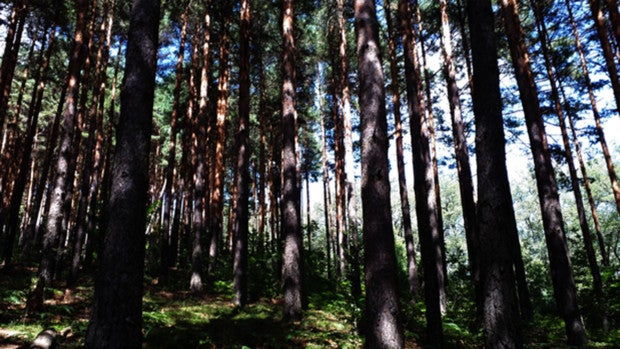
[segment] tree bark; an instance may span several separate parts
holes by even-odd
[[[591,13],[594,24],[601,47],[603,51],[603,55],[614,95],[616,104],[617,112],[620,113],[620,82],[618,74],[618,69],[615,62],[611,44],[609,39],[608,32],[601,8],[601,0],[588,0]],[[566,4],[568,8],[570,5]]]
[[[564,155],[568,165],[572,189],[574,195],[576,208],[589,267],[593,280],[593,287],[597,305],[599,308],[598,314],[601,318],[603,324],[607,323],[605,306],[603,296],[603,287],[602,280],[593,244],[590,230],[585,213],[585,207],[583,202],[583,198],[575,164],[568,134],[564,112],[560,99],[557,80],[556,79],[550,52],[549,51],[548,34],[541,9],[539,4],[532,0],[529,1],[534,11],[536,22],[548,77],[551,88],[551,95],[558,118],[564,150]]]
[[[499,83],[499,72],[492,6],[490,0],[468,0],[467,6],[472,48],[473,78],[473,104],[476,127],[476,148],[478,191],[477,217],[480,249],[481,284],[483,296],[483,328],[485,336],[485,346],[489,348],[519,348],[523,346],[520,333],[511,247],[511,236],[516,233],[517,229],[506,167],[505,144],[502,115],[502,104]]]
[[[595,92],[592,84],[578,30],[575,23],[570,1],[566,0],[565,3],[568,11],[576,46],[580,59],[582,71],[584,75],[584,81],[587,88],[598,137],[599,142],[601,146],[606,164],[616,205],[617,210],[620,214],[620,187],[606,140],[604,132],[602,128],[601,119],[596,100]]]
[[[62,118],[61,139],[57,162],[56,161],[52,196],[48,198],[50,206],[43,247],[43,254],[41,263],[39,267],[39,279],[34,291],[30,310],[34,310],[43,304],[44,288],[48,286],[52,280],[59,246],[65,212],[65,202],[67,194],[69,173],[67,173],[73,153],[72,144],[75,130],[77,97],[79,88],[80,73],[83,57],[81,51],[86,29],[86,15],[88,11],[88,0],[79,0],[77,3],[76,20],[74,40],[69,63],[66,93],[66,101],[60,101],[66,103]]]
[[[420,241],[422,262],[424,273],[426,314],[428,338],[431,338],[438,343],[443,343],[442,316],[441,304],[445,296],[445,278],[443,264],[442,242],[439,226],[434,178],[429,145],[429,133],[427,121],[425,117],[425,106],[418,60],[415,53],[416,49],[416,40],[413,30],[413,15],[410,3],[406,0],[399,0],[399,12],[401,20],[401,28],[405,50],[405,72],[407,84],[407,96],[410,115],[410,129],[413,149],[414,185],[418,231]]]
[[[366,348],[404,348],[404,337],[399,308],[396,281],[396,261],[391,212],[389,175],[387,154],[388,146],[384,80],[379,45],[379,28],[374,0],[354,0],[358,61],[359,93],[361,124],[361,150],[362,172],[361,187],[363,215],[363,229],[366,296],[366,307],[365,311],[366,321]]]
[[[550,261],[550,266],[555,296],[559,312],[564,321],[568,344],[580,347],[585,347],[587,343],[585,328],[578,308],[576,291],[561,209],[555,176],[551,161],[535,83],[529,60],[515,0],[498,0],[500,4],[511,55],[526,121],[533,159],[545,235]]]
[[[114,162],[114,170],[109,208],[109,223],[102,250],[100,267],[95,289],[94,301],[86,337],[86,348],[108,348],[113,347],[142,348],[142,305],[145,249],[144,233],[146,222],[150,139],[152,130],[153,107],[157,58],[160,0],[133,0],[126,56],[126,63],[121,100],[121,110],[117,135],[117,144]]]
[[[250,99],[250,21],[250,0],[242,0],[240,18],[240,50],[239,55],[240,59],[239,82],[239,124],[236,138],[238,143],[237,148],[237,161],[236,165],[237,177],[236,185],[237,191],[237,202],[233,225],[234,241],[233,289],[234,295],[233,303],[237,306],[244,306],[247,302],[248,264],[248,228],[249,210],[248,205],[249,173],[249,129]]]
[[[283,171],[282,198],[281,206],[284,238],[284,249],[282,271],[282,280],[284,295],[283,317],[284,321],[299,321],[302,316],[302,260],[303,244],[300,220],[300,195],[297,183],[297,171],[296,138],[297,126],[296,122],[295,59],[293,0],[284,0],[282,9],[283,71],[282,102],[282,167]]]
[[[474,197],[474,190],[467,142],[463,120],[454,64],[453,59],[449,17],[447,8],[448,4],[446,0],[440,0],[441,25],[441,43],[443,62],[443,68],[446,81],[453,136],[462,209],[471,276],[475,291],[475,297],[478,314],[482,315],[483,303],[483,296],[480,281],[480,270],[478,238],[478,225],[476,217],[476,203]]]
[[[402,121],[400,109],[401,105],[399,83],[399,73],[397,64],[395,38],[395,30],[393,29],[392,10],[392,3],[386,0],[385,9],[385,13],[388,31],[388,47],[390,67],[391,87],[395,131],[395,136],[397,167],[402,220],[407,256],[407,270],[409,286],[409,290],[413,297],[417,297],[419,290],[419,284],[412,228],[411,217],[411,211],[409,201],[405,170],[403,139]]]

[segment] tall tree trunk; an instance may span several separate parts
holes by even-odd
[[[413,30],[413,15],[410,3],[406,0],[399,0],[399,10],[405,55],[405,72],[407,83],[407,96],[410,115],[410,128],[413,150],[414,182],[414,188],[416,199],[416,210],[419,236],[421,247],[421,254],[424,271],[426,314],[428,337],[441,344],[443,339],[441,303],[445,296],[445,278],[443,264],[442,242],[437,213],[434,178],[430,155],[428,127],[425,116],[425,107],[419,66],[416,55],[416,40]]]
[[[320,64],[317,64],[317,94],[321,133],[321,142],[322,150],[321,154],[323,191],[323,206],[325,226],[326,260],[326,275],[328,280],[332,280],[332,264],[331,241],[332,237],[331,228],[331,204],[329,184],[330,180],[328,164],[327,145],[327,137],[324,120],[325,116],[323,112],[323,92],[322,88],[323,84],[322,75],[321,76],[322,70]]]
[[[549,48],[548,35],[542,12],[539,4],[532,0],[529,1],[534,11],[536,22],[548,77],[551,88],[551,95],[559,122],[564,150],[564,154],[568,165],[572,189],[575,199],[575,204],[589,266],[593,279],[593,284],[597,305],[600,308],[598,314],[601,318],[603,324],[607,323],[606,311],[603,296],[603,285],[590,231],[586,217],[582,194],[568,134],[567,129],[564,112],[561,104],[559,92]]]
[[[98,175],[101,159],[100,152],[96,151],[98,139],[103,126],[98,115],[99,106],[104,103],[105,93],[105,81],[111,41],[112,26],[114,17],[113,4],[106,0],[103,5],[103,19],[99,33],[104,39],[103,43],[99,45],[96,57],[93,90],[90,109],[87,116],[90,118],[88,130],[89,137],[85,152],[82,166],[80,192],[75,228],[75,237],[71,260],[70,272],[67,279],[67,286],[73,286],[77,280],[83,247],[88,229],[87,217],[90,199],[96,193],[97,187],[93,182]],[[87,96],[87,90],[82,91]]]
[[[514,69],[524,111],[533,158],[546,241],[549,257],[555,296],[559,312],[564,321],[568,344],[583,347],[587,344],[587,340],[585,330],[578,307],[576,290],[560,205],[557,185],[550,156],[536,88],[522,29],[520,23],[517,6],[515,0],[498,0],[500,4]]]
[[[212,275],[217,264],[218,252],[220,239],[222,238],[223,218],[224,182],[226,174],[224,160],[226,141],[226,119],[228,115],[228,96],[230,87],[229,83],[230,75],[230,68],[228,63],[230,51],[230,38],[229,25],[232,9],[228,0],[221,1],[221,17],[222,23],[221,27],[223,31],[220,35],[219,56],[219,69],[217,101],[216,122],[215,158],[213,168],[214,173],[211,188],[210,205],[211,213],[209,217],[210,221],[210,237],[208,274]]]
[[[4,243],[3,263],[5,268],[10,265],[13,252],[13,248],[19,225],[19,213],[25,188],[28,180],[28,171],[31,166],[32,158],[32,150],[38,125],[38,120],[41,109],[43,93],[45,89],[53,42],[54,42],[56,28],[52,24],[48,39],[46,51],[41,48],[41,53],[45,52],[45,58],[41,63],[42,67],[34,81],[35,88],[31,97],[30,107],[28,111],[26,134],[25,141],[22,145],[21,159],[18,162],[18,171],[15,184],[13,186],[7,220],[6,227],[7,234]],[[42,37],[45,38],[47,28]]]
[[[282,105],[282,165],[283,175],[281,208],[282,212],[284,247],[282,270],[282,282],[284,294],[283,317],[284,321],[296,321],[302,319],[302,260],[303,244],[300,220],[300,195],[297,183],[297,168],[296,141],[297,126],[296,121],[295,62],[294,25],[293,0],[284,0],[282,11],[283,68]]]
[[[617,210],[620,214],[620,187],[607,144],[602,126],[593,86],[590,77],[580,37],[575,23],[570,1],[566,0],[565,3],[568,11],[576,46],[580,59],[582,71],[584,75],[584,81],[588,90],[589,98],[596,127],[599,142],[601,146],[607,167],[608,174],[610,179]],[[619,104],[620,99],[616,98]],[[616,81],[618,81],[616,72]],[[612,76],[612,82],[614,81]]]
[[[207,117],[206,112],[206,96],[205,98],[205,106],[197,113],[194,106],[199,97],[197,92],[201,92],[200,99],[203,99],[202,95],[205,91],[201,90],[203,83],[200,84],[200,91],[197,91],[200,39],[199,31],[201,27],[198,21],[194,35],[190,75],[190,93],[187,111],[187,119],[191,124],[191,167],[193,171],[193,189],[190,202],[193,201],[193,208],[189,210],[191,217],[192,241],[190,291],[198,295],[203,292],[203,256],[202,237],[206,229],[206,223],[203,212],[204,211],[207,174],[205,152],[202,147],[206,140]],[[205,3],[203,35],[203,52],[208,53],[203,58],[204,62],[201,69],[206,76],[208,69],[208,57],[210,41],[210,28],[211,24],[210,9],[211,1]]]
[[[5,39],[5,45],[2,63],[0,67],[0,136],[2,133],[8,109],[8,104],[10,97],[11,88],[18,56],[27,13],[27,0],[19,0],[14,2],[6,38]]]
[[[374,0],[354,0],[358,61],[359,93],[361,123],[361,152],[362,172],[361,187],[363,215],[363,229],[366,296],[366,307],[365,311],[366,321],[366,348],[404,348],[404,335],[400,317],[396,280],[397,269],[391,213],[389,173],[387,156],[388,146],[384,80],[380,55],[379,28]]]
[[[146,222],[150,139],[151,137],[158,41],[159,14],[160,0],[135,0],[132,7],[126,57],[126,65],[121,96],[121,111],[119,120],[110,205],[109,223],[102,250],[100,267],[95,289],[95,296],[86,338],[86,348],[108,348],[113,347],[142,348],[142,305],[145,249],[144,233]]]
[[[401,115],[400,108],[401,108],[399,84],[399,74],[396,56],[395,42],[392,15],[392,6],[391,2],[386,1],[385,9],[385,13],[388,30],[388,47],[390,67],[391,86],[394,119],[397,167],[401,205],[401,211],[407,255],[407,269],[409,285],[409,290],[414,297],[417,297],[419,290],[419,284],[417,268],[415,257],[415,247],[413,237],[410,208],[406,179],[404,158],[403,135]]]
[[[453,136],[462,209],[465,231],[470,271],[475,291],[475,297],[478,314],[482,315],[483,303],[483,296],[480,281],[480,270],[478,238],[478,224],[476,218],[476,205],[474,197],[474,190],[467,141],[463,122],[455,69],[453,61],[451,33],[446,0],[440,0],[441,24],[441,43],[443,62],[443,68],[446,81]]]
[[[161,259],[161,272],[163,276],[167,273],[167,269],[173,266],[173,261],[174,247],[171,240],[171,218],[172,202],[178,193],[174,185],[175,177],[176,154],[178,127],[178,120],[180,112],[180,102],[181,84],[184,77],[183,65],[185,56],[185,49],[188,20],[190,7],[190,3],[186,2],[185,9],[181,17],[182,23],[179,42],[179,48],[175,70],[175,83],[173,93],[173,104],[170,119],[170,139],[168,149],[167,165],[165,169],[165,177],[164,200],[162,230]]]
[[[81,53],[87,23],[86,19],[88,10],[88,0],[79,0],[77,4],[75,32],[73,46],[71,53],[68,70],[68,85],[66,89],[66,101],[59,101],[66,104],[62,117],[61,140],[57,162],[56,161],[52,196],[48,198],[50,205],[43,248],[43,257],[38,271],[39,277],[36,288],[34,292],[30,309],[33,310],[42,306],[44,294],[44,288],[48,286],[52,280],[60,239],[65,212],[64,207],[67,194],[69,173],[67,173],[73,153],[72,144],[75,131],[77,97],[80,83],[80,72],[83,57]]]
[[[590,181],[587,172],[580,143],[577,136],[572,114],[569,107],[564,89],[560,81],[558,81],[560,90],[568,117],[568,123],[570,127],[572,140],[578,160],[580,168],[580,172],[583,178],[584,186],[590,208],[591,215],[597,236],[598,243],[602,261],[604,266],[609,266],[609,258],[605,248],[604,239],[602,235],[602,230],[591,188]]]
[[[250,103],[250,15],[250,0],[242,0],[240,18],[240,50],[239,55],[240,59],[239,68],[239,124],[236,138],[238,143],[237,148],[237,161],[236,165],[237,177],[236,184],[238,201],[236,207],[237,211],[234,215],[233,230],[235,239],[234,248],[233,282],[234,304],[238,306],[244,306],[247,302],[248,264],[248,229],[249,209],[248,205],[249,173],[249,125]]]
[[[444,290],[440,289],[440,304],[442,315],[445,315],[447,308],[447,298],[445,294],[445,288],[448,287],[448,278],[444,228],[440,184],[439,180],[435,126],[435,119],[433,111],[431,89],[431,79],[427,63],[427,58],[420,9],[418,0],[414,0],[415,10],[416,14],[417,30],[412,32],[414,39],[417,31],[420,38],[420,46],[422,58],[422,67],[424,82],[424,88],[426,99],[426,119],[428,123],[428,130],[430,145],[432,170],[433,172],[434,188],[436,203],[437,219],[438,231],[441,243],[442,264],[444,279]]]
[[[344,7],[343,0],[337,0],[337,12],[339,32],[339,48],[338,50],[340,63],[339,76],[340,99],[342,114],[344,155],[344,171],[346,187],[347,227],[347,231],[351,238],[350,250],[349,254],[351,259],[350,270],[351,291],[354,298],[358,299],[361,294],[359,263],[358,252],[358,234],[357,191],[356,186],[353,147],[350,93],[348,77],[348,63],[347,48],[346,29],[344,17]]]
[[[467,6],[472,48],[473,78],[473,104],[476,127],[476,148],[478,191],[477,218],[479,235],[481,284],[483,296],[483,328],[485,335],[485,346],[489,348],[521,348],[522,344],[519,326],[519,315],[516,300],[515,280],[511,247],[511,237],[517,230],[506,166],[505,143],[502,114],[502,104],[499,83],[499,72],[492,5],[490,0],[468,0]]]
[[[618,7],[618,0],[605,0],[605,2],[609,15],[611,27],[610,31],[612,32],[615,38],[616,44],[617,46],[620,45],[620,13]],[[618,50],[618,48],[615,49]]]
[[[608,32],[601,8],[601,0],[588,0],[591,13],[595,28],[603,51],[603,55],[608,73],[615,99],[617,111],[620,113],[620,82],[618,74],[618,70],[615,62],[611,44],[609,39]],[[571,7],[568,3],[566,7]]]

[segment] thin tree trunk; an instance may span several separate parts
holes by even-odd
[[[239,55],[240,59],[239,68],[239,124],[236,138],[238,143],[237,148],[237,161],[236,165],[237,177],[236,185],[237,191],[237,202],[233,225],[234,243],[233,289],[234,295],[233,303],[237,306],[244,306],[247,302],[248,266],[248,229],[249,209],[248,205],[249,159],[250,152],[249,147],[250,88],[250,0],[242,0],[240,16],[240,50]]]
[[[329,185],[330,179],[329,174],[327,148],[327,139],[323,109],[322,75],[321,77],[322,70],[321,66],[317,62],[317,92],[319,107],[319,111],[322,153],[321,152],[322,168],[323,194],[323,206],[325,226],[326,260],[326,275],[328,280],[332,280],[332,264],[331,241],[331,203],[329,191]]]
[[[361,123],[361,154],[362,172],[361,187],[363,214],[363,227],[366,298],[366,348],[404,348],[404,336],[399,309],[396,280],[396,263],[394,239],[391,213],[389,173],[387,156],[388,146],[384,80],[380,55],[379,32],[379,25],[374,1],[366,0],[354,0],[358,61],[359,93]]]
[[[2,133],[8,109],[8,104],[10,97],[11,88],[18,56],[27,13],[27,1],[23,0],[14,1],[14,3],[8,30],[5,40],[5,47],[1,66],[0,67],[0,136]],[[7,166],[8,164],[3,164]]]
[[[191,269],[190,290],[194,295],[200,295],[203,291],[203,256],[202,237],[206,229],[206,223],[203,215],[206,180],[207,174],[205,152],[201,147],[206,141],[206,104],[200,113],[196,113],[194,105],[198,97],[197,85],[198,73],[198,61],[200,37],[199,33],[201,27],[198,21],[194,35],[190,77],[190,93],[187,110],[187,119],[191,124],[191,167],[193,171],[193,191],[189,202],[193,202],[193,207],[187,209],[191,212],[192,236]],[[211,23],[210,10],[210,1],[206,1],[205,8],[203,34],[203,52],[209,53],[208,48],[210,44],[210,27]],[[208,56],[203,56],[204,61],[201,71],[207,70]],[[200,91],[202,97],[202,81]]]
[[[540,5],[534,1],[530,0],[530,4],[534,10],[536,22],[548,77],[551,88],[551,95],[558,118],[564,149],[564,153],[568,166],[572,189],[575,199],[575,203],[589,266],[593,279],[593,284],[597,305],[599,309],[598,315],[601,317],[603,325],[608,323],[603,296],[603,287],[602,280],[586,216],[582,193],[580,187],[575,164],[566,125],[564,111],[561,104],[557,83],[549,49],[548,36],[547,30],[541,10]]]
[[[216,121],[216,127],[215,160],[213,165],[214,179],[211,188],[210,205],[211,213],[209,217],[210,221],[210,236],[208,273],[212,276],[217,262],[220,238],[222,238],[223,220],[224,183],[226,174],[224,154],[225,156],[226,134],[226,119],[228,115],[228,96],[230,87],[229,83],[230,75],[230,68],[228,63],[230,51],[229,47],[230,43],[230,39],[229,24],[232,10],[228,0],[221,1],[222,30],[224,31],[220,34],[219,57],[219,70]]]
[[[602,126],[599,112],[594,91],[587,66],[587,65],[580,38],[574,19],[572,12],[570,1],[566,0],[565,3],[568,11],[577,50],[580,57],[581,66],[584,77],[584,81],[588,90],[589,98],[596,127],[599,142],[601,146],[607,167],[608,174],[610,179],[617,210],[620,214],[620,187],[607,144]],[[617,103],[620,103],[620,96],[616,96]],[[616,83],[618,81],[616,72],[615,78],[616,76]],[[620,92],[620,85],[619,87],[619,94]],[[612,77],[612,83],[614,80]]]
[[[491,0],[468,0],[467,6],[472,48],[473,78],[474,89],[472,93],[476,127],[476,151],[478,190],[477,219],[478,224],[481,284],[483,296],[483,328],[486,348],[521,348],[522,344],[516,295],[511,240],[517,230],[506,166],[505,142],[502,113],[502,104],[499,83],[499,73],[493,11]]]
[[[441,244],[442,264],[444,279],[443,292],[440,288],[440,304],[442,315],[445,315],[447,308],[447,298],[445,294],[445,290],[448,286],[448,279],[444,229],[440,186],[438,170],[436,138],[435,129],[435,119],[432,106],[431,81],[429,70],[427,64],[427,58],[423,33],[421,15],[418,0],[414,0],[414,4],[416,13],[417,31],[420,38],[420,44],[422,59],[422,68],[424,80],[424,88],[426,99],[426,108],[427,112],[426,117],[428,123],[428,127],[431,155],[431,160],[434,182],[434,189],[436,201],[436,205],[438,228]],[[417,35],[413,32],[414,37]]]
[[[518,15],[516,0],[499,0],[510,49],[511,55],[525,116],[533,159],[545,234],[549,256],[555,296],[559,312],[564,321],[568,344],[580,347],[585,347],[587,343],[585,329],[578,307],[576,290],[560,205],[556,180],[550,156],[535,83],[523,37],[523,33]]]
[[[568,117],[568,121],[571,131],[572,142],[576,152],[580,168],[581,175],[582,175],[591,214],[594,224],[601,256],[602,262],[604,266],[609,266],[609,258],[605,248],[604,237],[603,239],[602,230],[592,191],[590,182],[580,145],[575,128],[572,114],[569,107],[564,89],[560,80],[559,82],[559,86],[567,113]]]
[[[456,71],[453,61],[451,33],[446,0],[440,0],[441,25],[441,43],[443,62],[443,68],[446,81],[453,135],[462,209],[471,276],[475,291],[475,298],[479,316],[482,316],[483,302],[483,296],[480,281],[480,268],[478,238],[478,225],[476,217],[476,203],[474,197],[474,190],[466,135],[462,115],[459,94],[456,77]]]
[[[408,195],[405,170],[402,123],[400,110],[401,108],[399,85],[399,73],[397,64],[393,24],[392,17],[392,6],[391,2],[386,1],[385,9],[385,13],[388,30],[388,49],[389,55],[392,99],[394,119],[397,167],[398,174],[402,221],[407,254],[407,269],[410,293],[416,298],[419,291],[419,284],[412,228],[411,217],[411,212]]]
[[[344,16],[344,7],[343,0],[337,0],[337,12],[339,31],[339,58],[340,62],[339,79],[340,97],[342,114],[344,157],[344,172],[346,187],[347,227],[347,231],[351,238],[351,243],[349,247],[350,263],[350,276],[352,296],[357,300],[361,294],[358,248],[358,234],[357,191],[356,186],[353,148],[350,91],[348,77],[348,64],[346,30]]]
[[[617,68],[608,34],[608,32],[601,8],[601,4],[600,0],[588,0],[594,25],[603,51],[603,55],[608,73],[615,99],[617,111],[620,112],[620,82]],[[566,7],[571,7],[568,3]],[[619,200],[618,196],[615,200]]]
[[[71,149],[75,130],[77,97],[79,89],[80,71],[82,65],[81,48],[85,38],[86,20],[88,9],[88,0],[77,0],[77,6],[75,32],[73,46],[71,53],[68,70],[68,85],[66,91],[66,98],[65,107],[62,118],[61,142],[55,169],[55,176],[52,195],[49,199],[50,207],[47,219],[46,230],[43,248],[43,255],[39,270],[39,279],[33,294],[30,310],[38,309],[43,304],[44,288],[48,286],[52,280],[58,250],[61,240],[63,219],[65,214],[64,206],[67,193],[69,175],[67,172],[69,168],[69,163],[75,149]]]
[[[185,9],[181,17],[182,23],[179,42],[179,48],[175,70],[175,83],[173,93],[173,104],[170,119],[170,139],[168,149],[167,165],[165,169],[165,181],[164,196],[165,198],[163,210],[162,238],[161,251],[161,270],[162,276],[166,274],[168,269],[173,265],[173,256],[174,252],[170,234],[171,210],[173,198],[177,196],[177,191],[174,185],[175,177],[176,153],[178,128],[178,120],[180,112],[180,102],[181,84],[184,77],[183,66],[185,55],[186,36],[190,6],[189,2],[185,4]]]
[[[28,171],[31,166],[32,158],[32,150],[38,125],[38,120],[42,104],[42,99],[46,84],[48,71],[52,49],[52,45],[54,41],[56,28],[52,24],[48,39],[46,51],[41,48],[41,53],[45,52],[45,57],[42,63],[41,69],[34,82],[35,88],[31,97],[30,107],[28,113],[25,143],[22,146],[21,158],[18,162],[18,171],[15,183],[13,187],[6,226],[7,230],[4,249],[3,262],[5,268],[10,265],[13,252],[13,248],[19,225],[19,213],[22,202],[23,195],[28,179]],[[43,33],[45,38],[47,29]]]
[[[443,264],[442,241],[440,232],[437,212],[433,171],[429,146],[428,126],[425,116],[425,106],[420,73],[416,53],[416,40],[413,30],[413,15],[410,3],[406,0],[399,0],[399,10],[405,55],[405,72],[407,83],[407,95],[410,114],[410,128],[413,150],[414,182],[414,188],[416,199],[416,210],[421,251],[422,262],[424,273],[426,313],[428,337],[432,339],[441,346],[443,342],[442,315],[441,305],[445,295],[445,278]]]

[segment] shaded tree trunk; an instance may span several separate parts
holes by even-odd
[[[297,126],[296,122],[295,59],[293,0],[284,0],[282,11],[283,69],[282,104],[282,167],[283,175],[281,208],[282,213],[284,248],[282,271],[282,282],[284,294],[283,317],[284,321],[296,321],[302,318],[302,258],[303,246],[300,218],[300,195],[297,183],[297,171],[296,138]]]
[[[57,162],[56,161],[52,196],[47,198],[50,202],[43,248],[43,254],[41,263],[39,267],[39,278],[36,288],[33,292],[31,310],[38,308],[43,304],[44,288],[48,286],[52,280],[63,228],[63,220],[65,216],[65,201],[68,194],[69,164],[73,155],[72,144],[75,130],[77,97],[79,88],[80,72],[83,57],[81,53],[86,27],[86,15],[88,11],[88,0],[79,0],[77,4],[75,34],[68,69],[68,85],[66,89],[66,101],[60,101],[66,103],[62,118],[61,139]]]
[[[601,47],[603,51],[603,55],[608,73],[615,99],[617,111],[620,113],[620,82],[617,68],[612,49],[611,43],[609,39],[608,32],[601,8],[601,0],[588,0],[591,13],[594,24]],[[566,7],[571,7],[568,3]],[[615,200],[619,200],[617,196]],[[617,4],[616,6],[616,12],[617,10]]]
[[[239,84],[239,124],[236,138],[238,143],[237,148],[237,160],[236,165],[237,177],[236,184],[238,201],[236,207],[233,224],[234,243],[233,288],[234,296],[233,303],[237,306],[244,306],[247,302],[248,264],[248,228],[249,210],[248,203],[249,175],[248,171],[250,154],[249,145],[250,86],[250,53],[249,49],[250,43],[250,0],[242,0],[240,18],[240,50],[239,55],[240,59]]]
[[[608,323],[603,296],[603,286],[599,268],[592,240],[590,229],[587,221],[583,199],[569,138],[568,135],[564,112],[561,104],[557,82],[549,50],[548,35],[543,15],[541,11],[540,4],[530,0],[530,4],[534,10],[536,22],[548,77],[551,88],[551,95],[559,122],[564,150],[564,155],[568,165],[572,189],[575,199],[575,204],[583,239],[585,249],[593,281],[594,292],[599,310],[598,314],[601,318],[603,324]]]
[[[172,110],[170,118],[170,139],[169,143],[167,165],[164,171],[165,175],[165,180],[162,229],[161,260],[161,272],[164,276],[173,264],[174,247],[172,243],[171,234],[171,211],[173,207],[172,202],[178,193],[174,185],[175,177],[175,173],[178,126],[178,120],[180,112],[180,102],[181,84],[184,76],[183,67],[185,52],[186,37],[190,5],[188,1],[181,17],[182,23],[179,42],[179,48],[176,65],[175,78],[175,83],[173,93],[173,101]]]
[[[589,98],[596,127],[599,142],[601,146],[606,164],[616,205],[617,210],[620,214],[620,187],[610,154],[602,127],[600,115],[597,104],[595,93],[587,66],[587,65],[580,38],[574,19],[570,2],[566,0],[565,3],[568,11],[576,46],[580,59],[582,71],[584,75],[584,81],[588,90]],[[618,104],[620,103],[620,99],[616,98]],[[618,77],[616,72],[616,81],[618,81]],[[612,83],[614,80],[612,75],[612,77]]]
[[[230,75],[230,69],[228,61],[230,52],[229,48],[230,40],[229,25],[232,9],[228,0],[221,1],[221,17],[222,23],[221,27],[223,31],[220,35],[219,56],[219,72],[217,93],[217,97],[215,155],[213,166],[213,180],[210,189],[211,193],[210,198],[210,235],[208,272],[211,276],[217,263],[219,244],[222,237],[223,219],[224,183],[226,174],[224,154],[225,156],[226,134],[226,120],[228,112],[228,96],[230,87],[229,83]]]
[[[511,236],[516,233],[517,229],[506,167],[505,144],[502,115],[502,104],[499,83],[499,72],[492,6],[490,0],[468,0],[467,7],[472,47],[473,79],[473,104],[476,127],[476,149],[478,188],[477,216],[480,252],[481,284],[483,296],[483,328],[485,335],[485,346],[489,348],[521,348],[522,344],[519,325],[519,315],[516,300],[515,280],[511,247]]]
[[[385,13],[388,30],[388,47],[390,67],[391,86],[395,133],[396,153],[401,209],[402,221],[407,254],[407,270],[409,285],[409,290],[414,297],[417,297],[419,290],[419,284],[417,268],[415,257],[415,247],[413,237],[410,208],[406,179],[404,158],[403,135],[401,115],[400,108],[401,108],[399,84],[399,73],[397,63],[395,43],[392,15],[392,4],[386,0],[385,9]]]
[[[126,63],[121,100],[121,111],[117,133],[117,143],[114,162],[114,170],[109,208],[109,223],[102,250],[99,273],[96,283],[94,301],[86,337],[86,348],[108,348],[113,347],[142,348],[142,305],[145,249],[144,233],[146,222],[150,139],[152,130],[153,107],[157,58],[159,17],[160,0],[135,0],[132,7],[126,57]]]
[[[446,81],[454,144],[463,216],[468,254],[468,258],[471,276],[475,291],[475,298],[479,316],[482,316],[483,302],[483,296],[480,281],[480,270],[478,236],[478,225],[476,217],[476,207],[467,141],[462,117],[461,108],[452,51],[452,42],[450,32],[450,25],[446,0],[440,0],[441,24],[441,43],[443,62],[443,68]]]
[[[355,0],[354,4],[358,59],[359,93],[361,124],[361,150],[362,172],[361,188],[363,213],[363,229],[366,296],[366,307],[365,311],[366,323],[366,348],[402,348],[404,344],[404,337],[399,308],[396,281],[397,270],[391,212],[387,151],[388,146],[384,80],[383,76],[379,42],[379,28],[374,1],[364,0]]]
[[[418,231],[420,241],[422,262],[424,272],[426,315],[428,336],[441,346],[443,342],[442,317],[441,303],[445,296],[445,278],[443,264],[442,240],[439,225],[434,178],[429,145],[429,133],[427,121],[425,117],[425,106],[418,60],[416,54],[416,40],[413,30],[413,15],[410,3],[406,0],[399,0],[399,13],[401,20],[401,28],[405,53],[405,69],[408,104],[410,115],[410,129],[413,149],[414,185]]]
[[[566,237],[555,176],[551,161],[534,78],[530,65],[515,0],[498,0],[500,4],[514,69],[525,116],[533,159],[545,235],[550,262],[550,266],[555,296],[559,312],[564,321],[568,344],[584,348],[587,342],[585,328],[578,309],[576,289],[573,277],[572,268]]]

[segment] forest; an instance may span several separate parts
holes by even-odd
[[[620,187],[615,169],[620,159],[620,11],[617,0],[313,0],[131,0],[0,0],[0,348],[620,348]]]

